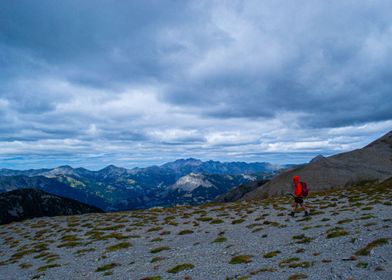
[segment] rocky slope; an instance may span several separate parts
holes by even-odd
[[[294,175],[298,175],[303,181],[306,181],[311,191],[329,189],[339,187],[344,187],[359,182],[384,180],[392,175],[392,131],[361,149],[356,150],[327,157],[318,156],[307,165],[284,172],[278,175],[266,184],[244,195],[241,199],[246,200],[261,198],[276,195],[281,195],[292,190],[292,179]]]
[[[389,279],[392,272],[392,179],[381,184],[361,186],[319,193],[312,193],[307,202],[312,214],[308,218],[299,213],[293,218],[288,216],[291,199],[286,197],[276,197],[261,201],[245,201],[232,203],[143,210],[112,213],[40,218],[0,226],[0,272],[3,279],[149,279],[189,279],[198,280],[213,279],[222,280],[247,279],[251,280],[260,279]]]
[[[233,188],[227,192],[221,195],[220,195],[213,200],[216,202],[233,202],[241,199],[245,194],[250,192],[260,187],[269,181],[270,180],[260,180],[258,181],[252,181],[241,185],[237,187]]]
[[[73,215],[87,213],[102,212],[102,210],[98,208],[84,204],[74,200],[52,195],[36,189],[19,189],[0,194],[0,224],[3,224],[23,220],[29,218],[48,216],[69,215]]]

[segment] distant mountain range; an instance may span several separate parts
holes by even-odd
[[[363,183],[369,181],[382,181],[392,177],[392,130],[390,132],[366,146],[360,149],[328,157],[318,156],[305,165],[294,168],[281,173],[268,182],[257,187],[242,195],[240,200],[248,200],[265,198],[270,196],[281,195],[292,190],[292,179],[294,175],[298,175],[300,179],[306,182],[311,191],[316,191],[337,188],[343,188],[350,185]],[[225,196],[220,198],[224,200]]]
[[[252,181],[270,178],[280,170],[287,167],[263,162],[248,163],[242,162],[235,162],[203,161],[192,158],[181,159],[158,166],[128,169],[111,165],[97,171],[93,171],[82,168],[73,168],[69,166],[61,166],[51,169],[38,169],[22,170],[0,169],[0,192],[23,188],[35,188],[53,194],[77,200],[100,208],[106,211],[137,209],[159,206],[170,206],[178,204],[197,204],[207,202],[239,185]]]
[[[98,213],[103,212],[101,209],[81,203],[75,200],[65,198],[57,196],[35,189],[19,189],[0,194],[0,224],[8,223],[25,219],[46,216],[69,215],[74,215],[88,213]]]

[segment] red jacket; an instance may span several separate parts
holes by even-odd
[[[302,185],[301,185],[299,176],[295,176],[293,177],[294,191],[294,195],[297,197],[302,197]]]

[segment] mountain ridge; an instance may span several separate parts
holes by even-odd
[[[327,157],[316,157],[318,160],[312,160],[304,166],[292,169],[277,175],[264,185],[244,195],[240,200],[248,200],[264,198],[277,195],[282,195],[288,192],[292,191],[292,179],[294,175],[297,175],[303,180],[307,182],[311,190],[322,190],[348,186],[363,181],[382,181],[392,176],[392,130],[378,139],[361,148]]]
[[[33,187],[56,195],[60,195],[99,207],[107,211],[113,211],[135,209],[158,206],[168,206],[180,204],[191,204],[208,202],[230,189],[247,182],[268,177],[275,173],[279,167],[265,162],[258,163],[205,161],[193,158],[180,159],[160,165],[129,169],[113,165],[109,165],[99,170],[93,171],[81,167],[73,168],[67,164],[50,169],[27,170],[23,171],[7,169],[0,169],[0,192],[20,188]],[[213,183],[213,188],[205,187]],[[199,175],[185,177],[190,174],[197,174]]]
[[[41,190],[25,188],[26,189],[18,189],[3,193],[0,193],[0,218],[0,224],[4,224],[19,221],[30,218],[34,218],[48,216],[71,215],[90,213],[102,213],[103,211],[96,207],[76,201],[76,200],[50,194]]]

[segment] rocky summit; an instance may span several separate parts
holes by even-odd
[[[122,212],[39,218],[0,226],[0,274],[3,279],[163,279],[292,279],[389,279],[392,272],[392,179],[376,184],[368,183],[343,189],[311,193],[306,202],[311,210],[311,216],[305,217],[299,211],[294,218],[289,215],[291,197],[274,197],[263,200],[241,201],[230,203],[213,203],[195,206],[184,206]]]

